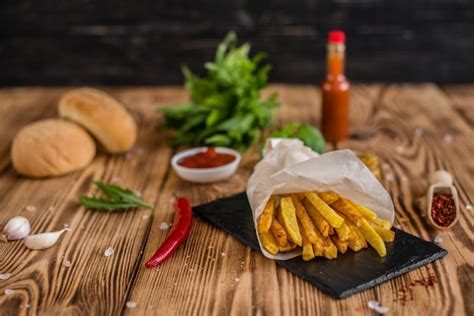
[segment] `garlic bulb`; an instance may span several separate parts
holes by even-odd
[[[70,229],[66,228],[60,231],[44,233],[33,235],[28,236],[23,240],[26,247],[30,249],[36,250],[40,250],[45,249],[51,247],[56,244],[57,241],[62,234],[66,231],[70,231]]]
[[[7,241],[10,240],[17,240],[25,238],[30,232],[30,225],[29,220],[21,216],[17,216],[10,219],[4,227],[2,234],[3,239]]]

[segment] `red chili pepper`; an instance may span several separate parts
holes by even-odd
[[[181,197],[176,199],[174,203],[175,214],[172,228],[166,240],[159,248],[154,255],[150,258],[146,264],[146,267],[151,268],[155,267],[163,262],[174,253],[181,243],[187,239],[192,225],[192,209],[189,201],[185,198]]]

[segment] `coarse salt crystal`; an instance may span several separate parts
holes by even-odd
[[[453,139],[453,136],[451,134],[447,133],[448,134],[445,134],[443,138],[444,142],[449,144],[452,143]]]
[[[112,247],[108,247],[104,252],[104,256],[109,257],[113,255],[114,253],[114,251]]]
[[[395,228],[400,229],[402,228],[401,225],[397,224],[393,226],[395,226]]]
[[[414,132],[415,136],[417,137],[421,137],[423,135],[424,131],[422,128],[416,128]]]
[[[159,228],[160,230],[164,230],[169,229],[170,225],[167,223],[166,222],[162,222],[161,224],[160,222]]]
[[[7,280],[11,277],[11,273],[3,273],[5,274],[0,274],[0,280]]]
[[[8,296],[9,295],[15,294],[14,293],[15,291],[11,289],[8,289],[8,288],[4,290],[4,294]]]
[[[387,313],[389,309],[387,307],[378,305],[379,306],[376,306],[374,310],[378,313],[381,314],[385,314]]]
[[[434,242],[437,243],[442,243],[443,241],[443,237],[438,235],[438,236],[435,237]]]
[[[136,303],[132,301],[128,301],[126,304],[126,307],[129,308],[135,308],[137,304]]]
[[[63,266],[66,267],[71,267],[72,265],[72,264],[69,260],[65,260],[67,261],[64,261]]]
[[[379,302],[375,300],[369,300],[367,304],[369,308],[375,310],[375,308],[379,306]]]
[[[240,277],[239,279],[238,277],[234,279],[236,283],[237,282],[240,282]]]
[[[69,228],[70,225],[68,224],[64,224],[63,227],[65,228]]]
[[[225,252],[221,252],[221,256],[224,256],[222,257],[226,256],[226,253]]]
[[[470,211],[473,210],[473,205],[471,204],[466,204],[465,208],[467,208],[465,209]]]
[[[37,210],[35,206],[31,205],[28,205],[24,208],[28,211],[31,212],[35,212]]]

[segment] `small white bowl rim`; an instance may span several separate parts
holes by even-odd
[[[233,149],[225,147],[216,147],[216,152],[221,153],[225,153],[232,154],[236,158],[229,163],[222,166],[209,168],[192,168],[184,167],[178,164],[178,161],[183,158],[194,154],[200,152],[206,151],[209,146],[204,146],[202,147],[196,147],[185,150],[177,153],[172,157],[171,162],[172,166],[177,169],[183,171],[192,173],[203,174],[212,172],[216,172],[223,171],[227,169],[232,168],[236,165],[238,166],[240,164],[241,156],[239,152]]]

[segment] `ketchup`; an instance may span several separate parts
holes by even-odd
[[[338,30],[333,30],[328,35],[327,75],[321,86],[322,92],[322,132],[325,140],[334,143],[347,138],[348,134],[349,98],[350,85],[344,74],[345,42],[345,33]]]
[[[191,168],[201,169],[202,168],[213,168],[225,165],[235,160],[236,158],[234,155],[222,153],[217,153],[214,147],[208,147],[205,152],[200,152],[196,154],[189,156],[185,157],[178,162],[178,164],[184,167]]]

